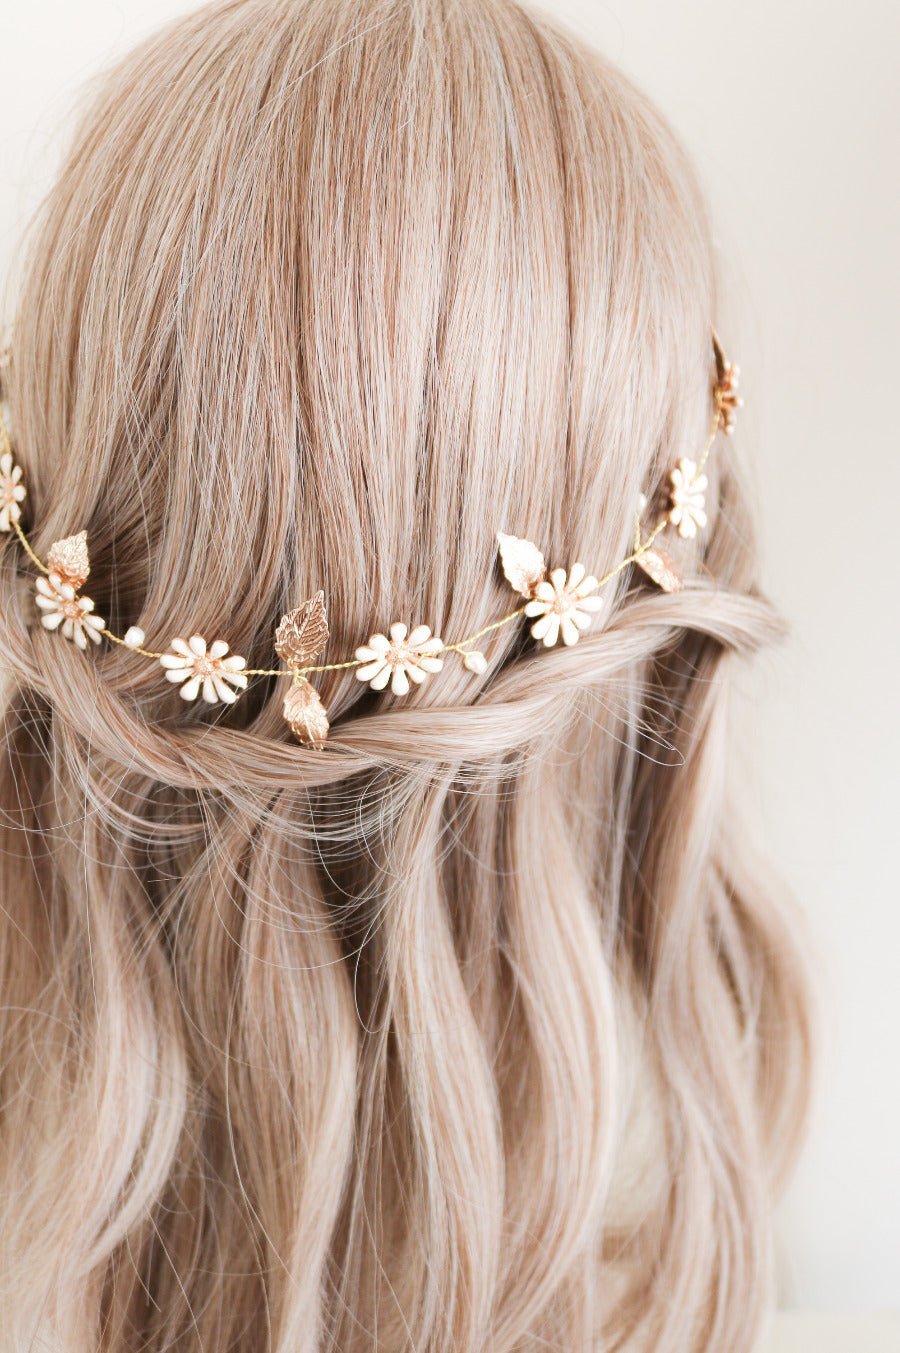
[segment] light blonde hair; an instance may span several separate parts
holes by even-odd
[[[760,593],[737,457],[731,447],[711,461],[710,530],[686,558],[689,587],[669,597],[624,572],[609,589],[604,621],[575,648],[541,655],[514,625],[497,636],[484,682],[455,666],[402,701],[369,693],[345,671],[319,678],[334,727],[324,754],[292,744],[281,719],[282,685],[261,681],[224,717],[185,707],[153,667],[118,649],[86,654],[35,626],[29,569],[13,544],[2,552],[0,650],[8,676],[0,791],[2,1134],[0,1138],[0,1301],[3,1347],[18,1350],[453,1351],[750,1348],[767,1289],[769,1212],[805,1106],[808,1039],[805,987],[783,905],[772,901],[723,796],[730,669],[779,628]],[[661,495],[671,463],[701,445],[709,415],[714,279],[706,217],[690,168],[654,109],[601,58],[507,0],[230,0],[185,18],[124,61],[102,86],[43,212],[16,319],[8,398],[36,548],[84,526],[91,540],[91,594],[118,632],[139,621],[149,635],[222,634],[256,666],[269,664],[276,618],[323,586],[338,654],[397,617],[467,634],[510,609],[494,560],[498,528],[530,537],[562,565],[580,557],[598,572],[627,553],[639,490]]]

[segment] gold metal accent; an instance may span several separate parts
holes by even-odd
[[[637,556],[635,561],[644,573],[666,593],[674,593],[683,589],[683,581],[676,571],[669,555],[662,550],[646,549]]]
[[[48,551],[47,564],[49,572],[58,575],[61,581],[70,585],[77,590],[86,582],[90,572],[86,530],[82,530],[76,534],[53,543]]]
[[[504,574],[514,591],[531,600],[538,585],[546,579],[547,571],[543,554],[532,542],[498,531],[497,538],[501,564]]]
[[[323,650],[329,637],[324,591],[320,590],[299,607],[282,617],[276,631],[274,646],[279,657],[292,669],[299,669]]]
[[[316,690],[306,678],[300,677],[295,679],[285,696],[283,710],[284,717],[295,737],[302,742],[315,749],[321,749],[328,735],[329,723],[325,708]]]
[[[740,368],[727,360],[716,332],[713,329],[712,338],[716,369],[716,379],[713,391],[713,396],[717,414],[717,425],[726,434],[731,435],[735,425],[737,410],[743,406],[743,400],[737,393]]]
[[[292,685],[284,699],[284,715],[294,734],[309,745],[321,748],[328,734],[328,717],[321,699],[306,677],[312,673],[361,668],[368,659],[353,658],[318,665],[309,661],[323,649],[329,635],[324,595],[322,591],[282,618],[275,635],[275,649],[288,667],[236,670],[243,660],[234,655],[221,663],[229,668],[227,682],[242,688],[250,676],[292,677]],[[546,599],[538,589],[551,587],[551,578],[561,578],[560,588],[570,580],[565,570],[557,569],[549,576],[542,552],[531,542],[499,532],[498,541],[503,572],[515,591],[525,599],[524,604],[462,639],[442,645],[429,658],[429,670],[439,670],[439,654],[458,653],[467,669],[481,675],[489,664],[481,651],[472,647],[478,640],[508,625]],[[647,502],[643,499],[635,517],[633,550],[596,581],[591,577],[591,596],[634,563],[665,591],[678,591],[684,584],[664,551],[653,548],[656,540],[671,524],[671,511],[662,516],[645,538],[641,519]],[[42,575],[55,574],[61,586],[75,593],[90,574],[85,531],[52,544],[45,564],[35,552],[18,520],[11,513],[10,524],[32,564]],[[706,485],[698,483],[718,433],[732,431],[735,410],[743,404],[736,394],[738,368],[727,362],[715,332],[712,336],[717,376],[712,390],[714,413],[705,445],[692,469],[691,486],[698,491]],[[161,661],[178,681],[181,675],[169,665],[177,656],[181,668],[185,654],[165,654],[142,647],[143,635],[134,626],[125,639],[93,620],[91,639],[103,637],[145,658]],[[12,453],[9,433],[0,410],[0,453]],[[228,653],[224,641],[218,641],[205,657],[217,663],[219,648]],[[225,697],[216,691],[217,698],[234,698],[236,693],[228,690]],[[69,598],[73,603],[79,601],[91,606],[89,599]],[[187,644],[202,642],[195,635]]]

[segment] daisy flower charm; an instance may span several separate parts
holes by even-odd
[[[597,592],[598,580],[587,573],[582,563],[575,563],[567,575],[566,569],[559,568],[551,571],[549,578],[538,583],[524,610],[526,616],[536,618],[531,630],[532,636],[546,647],[554,647],[561,635],[564,645],[571,646],[576,644],[582,631],[587,630],[591,623],[591,616],[602,608],[603,598]]]
[[[20,505],[26,496],[26,489],[22,479],[22,470],[14,461],[11,453],[7,452],[0,456],[0,532],[11,532],[13,524],[19,522],[21,515]]]
[[[410,683],[421,684],[429,673],[437,673],[442,669],[443,661],[439,656],[443,648],[443,642],[425,625],[415,626],[410,633],[402,622],[390,625],[389,636],[377,633],[371,636],[367,644],[356,649],[355,657],[361,664],[356,671],[357,680],[368,682],[372,690],[381,691],[389,684],[394,695],[406,695],[410,689]]]
[[[246,659],[235,654],[228,656],[229,646],[224,640],[216,640],[207,648],[206,642],[200,635],[193,635],[189,640],[174,639],[171,644],[172,652],[162,655],[159,659],[169,681],[180,685],[179,695],[186,700],[194,700],[202,693],[203,700],[211,704],[218,702],[230,704],[237,700],[237,691],[247,688],[248,679],[243,670],[246,666]]]
[[[47,577],[39,577],[36,581],[36,603],[43,612],[41,619],[42,626],[51,631],[60,630],[65,638],[75,643],[78,648],[85,651],[89,639],[98,645],[105,626],[104,620],[94,613],[94,601],[88,597],[77,595],[75,587],[52,571]]]
[[[699,528],[705,527],[707,520],[705,508],[705,493],[708,482],[706,475],[699,472],[696,463],[692,460],[683,457],[671,474],[671,506],[668,519],[677,529],[682,538],[695,538]]]

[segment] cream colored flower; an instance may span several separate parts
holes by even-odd
[[[671,506],[668,519],[678,530],[679,535],[684,538],[696,537],[698,529],[706,526],[705,493],[708,482],[706,475],[698,472],[698,468],[694,461],[683,457],[671,474]]]
[[[106,622],[94,613],[94,602],[88,597],[78,595],[74,587],[52,571],[47,577],[39,577],[36,581],[36,603],[43,612],[41,623],[44,628],[53,631],[60,629],[64,637],[72,641],[82,650],[86,650],[88,639],[98,645]]]
[[[20,504],[25,499],[27,491],[22,479],[22,470],[14,461],[11,453],[7,452],[0,456],[0,532],[11,532],[13,524],[19,522],[21,515]]]
[[[173,652],[162,655],[158,661],[166,670],[167,680],[182,686],[178,693],[184,700],[195,700],[200,693],[207,703],[235,703],[238,693],[230,687],[242,690],[247,687],[248,679],[243,670],[246,666],[246,659],[237,655],[226,656],[230,648],[224,640],[216,640],[207,648],[206,642],[200,635],[194,635],[188,640],[174,639],[171,644]]]
[[[555,645],[561,635],[567,647],[576,644],[582,631],[587,630],[591,623],[591,614],[598,612],[603,604],[603,597],[595,594],[599,585],[597,579],[587,574],[582,563],[575,563],[567,575],[566,570],[559,568],[550,572],[549,579],[537,584],[533,597],[524,608],[526,617],[537,617],[531,628],[531,635],[549,648]]]
[[[394,695],[406,695],[410,689],[410,682],[421,685],[428,673],[436,673],[442,669],[443,661],[439,656],[443,648],[442,639],[432,635],[430,629],[423,625],[415,627],[408,633],[406,624],[396,623],[390,626],[389,637],[382,634],[373,634],[367,644],[358,648],[355,655],[361,664],[356,671],[357,680],[368,682],[373,690],[382,690],[390,683]]]

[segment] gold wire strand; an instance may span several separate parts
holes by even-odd
[[[634,546],[631,552],[598,580],[595,590],[599,591],[616,576],[648,552],[658,537],[670,523],[669,515],[664,515],[646,538],[642,539],[641,515],[639,511],[635,516]],[[355,658],[331,663],[308,665],[296,668],[243,669],[244,676],[278,677],[289,676],[296,682],[310,674],[352,669],[362,665],[363,660]],[[442,652],[455,652],[465,657],[473,644],[483,637],[504,627],[524,614],[528,605],[527,601],[514,610],[470,635],[451,644],[443,645]],[[717,388],[714,393],[715,411],[705,445],[696,464],[697,475],[704,469],[722,424],[722,408]],[[106,627],[99,631],[111,642],[141,656],[158,661],[167,654],[129,644]],[[50,570],[33,549],[19,522],[11,521],[11,525],[30,560],[41,573],[49,576]],[[11,440],[5,419],[0,412],[0,455],[12,452]]]
[[[362,665],[364,661],[357,658],[354,658],[349,660],[327,664],[306,666],[297,669],[297,675],[304,675],[309,672],[322,672],[348,669]]]
[[[104,627],[100,632],[113,643],[142,656],[157,660],[165,656],[163,653],[145,649],[139,646],[134,646],[126,643],[124,639],[116,635],[108,629]]]
[[[495,631],[506,625],[524,613],[525,609],[523,605],[497,621],[462,639],[453,644],[445,645],[442,651],[454,651],[464,655],[464,649],[485,635]]]
[[[721,410],[719,406],[718,395],[716,398],[716,412],[708,434],[706,443],[700,457],[697,462],[697,475],[702,472],[708,460],[712,448],[714,444],[720,428],[721,416]]]
[[[32,547],[26,535],[18,522],[13,521],[12,525],[22,545],[30,559],[43,574],[49,575],[50,570],[41,560]]]
[[[669,524],[668,516],[662,518],[652,532],[635,550],[621,561],[597,582],[597,591],[601,590],[605,585],[632,563],[636,562],[640,557],[649,550],[656,539]]]

